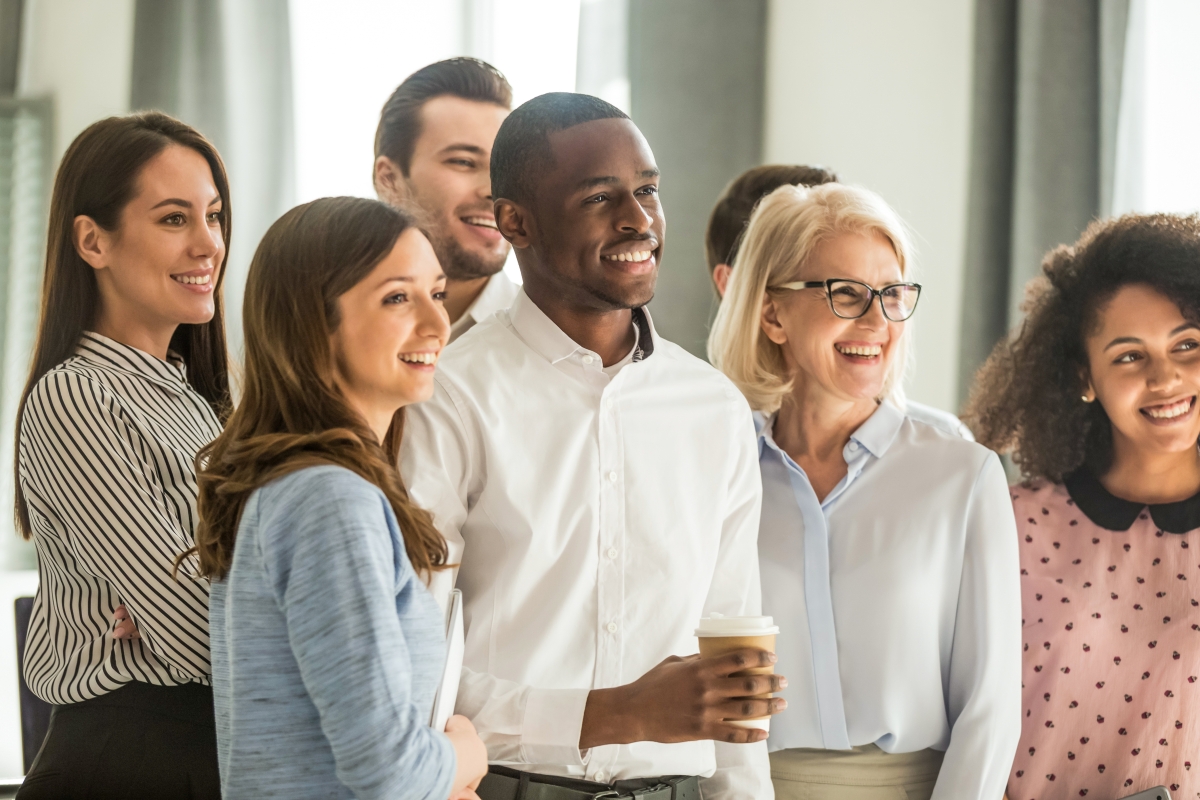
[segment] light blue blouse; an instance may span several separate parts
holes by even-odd
[[[772,615],[780,627],[778,671],[788,677],[788,709],[773,719],[768,747],[842,749],[874,743],[887,752],[898,753],[934,748],[947,752],[933,797],[940,800],[1001,797],[1021,730],[1021,609],[1016,530],[1005,474],[995,454],[935,421],[914,418],[885,402],[852,436],[842,452],[849,469],[845,478],[820,502],[803,470],[772,439],[773,417],[760,424],[759,443],[764,495],[759,541],[764,614]]]
[[[413,570],[391,507],[379,489],[343,467],[323,466],[298,470],[253,492],[243,512],[230,573],[211,587],[210,622],[219,764],[224,798],[391,798],[443,800],[449,795],[456,767],[455,751],[445,735],[428,727],[433,697],[444,663],[444,621],[437,604]]]

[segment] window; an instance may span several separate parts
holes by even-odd
[[[1193,213],[1200,212],[1200,101],[1200,48],[1195,47],[1195,33],[1200,30],[1200,4],[1192,0],[1133,0],[1130,10],[1118,135],[1114,198],[1114,213],[1129,211]]]
[[[383,103],[399,83],[418,68],[438,60],[464,54],[478,56],[500,69],[513,85],[515,105],[545,92],[575,90],[579,0],[465,0],[432,4],[418,0],[345,0],[336,4],[320,0],[290,0],[290,17],[294,89],[297,203],[335,194],[374,197],[372,174],[374,135]],[[512,257],[504,269],[517,281],[521,278]]]

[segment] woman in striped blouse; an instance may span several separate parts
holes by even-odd
[[[19,412],[16,503],[20,532],[37,544],[40,580],[24,660],[24,676],[34,693],[54,705],[49,733],[18,796],[24,800],[47,797],[219,798],[208,630],[208,583],[194,576],[194,559],[173,575],[176,556],[192,547],[196,515],[195,455],[219,433],[230,401],[220,290],[230,226],[228,182],[218,153],[197,131],[163,114],[147,113],[101,120],[80,134],[65,154],[54,185],[40,323],[32,367]]]

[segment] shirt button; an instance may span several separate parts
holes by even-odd
[[[618,480],[618,474],[614,471],[610,471],[608,474],[608,480],[612,483],[616,483]]]
[[[610,547],[607,551],[608,558],[613,559],[617,558],[618,553],[618,549],[615,547]]]
[[[614,633],[618,630],[618,626],[616,622],[611,622],[606,625],[606,630],[610,633]]]
[[[615,404],[613,399],[606,399],[605,405],[608,410],[612,410]]]
[[[852,451],[856,451],[859,449],[859,445],[855,442],[851,441],[849,445],[849,449]]]
[[[593,363],[595,359],[590,355],[584,355],[582,360],[585,365],[589,365]]]
[[[604,782],[605,778],[605,774],[603,770],[598,770],[594,776],[596,782]]]

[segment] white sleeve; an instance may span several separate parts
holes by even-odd
[[[706,616],[714,611],[730,616],[758,616],[761,612],[761,594],[757,546],[762,494],[757,441],[751,416],[747,408],[743,420],[738,420],[736,454],[730,479],[727,512],[723,521],[717,566],[704,610]],[[774,800],[766,742],[745,745],[714,742],[716,770],[712,776],[701,780],[702,793],[705,800]]]
[[[474,422],[453,399],[450,389],[436,378],[433,398],[408,408],[399,464],[412,500],[432,513],[436,527],[447,540],[451,563],[459,562],[466,546],[461,532],[470,509],[487,480],[482,447]],[[485,744],[491,761],[571,765],[584,764],[578,747],[585,705],[590,689],[540,689],[464,668],[455,710],[471,719]],[[434,575],[430,588],[443,606],[452,582],[443,575]]]
[[[1017,533],[1007,481],[998,457],[991,453],[977,476],[967,512],[965,547],[947,689],[947,708],[951,737],[933,794],[933,800],[993,800],[1003,796],[1021,731],[1021,603]]]

